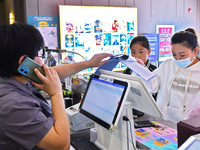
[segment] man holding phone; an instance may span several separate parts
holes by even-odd
[[[87,68],[100,66],[107,62],[102,59],[113,55],[105,53],[95,55],[89,60],[78,63],[49,67],[43,64],[40,56],[39,51],[44,45],[44,41],[40,33],[37,29],[30,25],[19,23],[15,23],[11,25],[5,25],[7,24],[0,25],[0,68],[0,149],[5,149],[9,150],[18,149],[32,149],[36,150],[43,149],[69,149],[70,145],[70,133],[67,116],[65,110],[60,80],[69,76],[77,72]],[[45,101],[33,94],[32,87],[27,86],[26,84],[30,79],[25,76],[20,74],[17,70],[25,57],[29,57],[43,67],[46,75],[41,74],[38,69],[34,69],[36,76],[43,82],[40,84],[33,82],[35,86],[49,94],[51,98],[51,108]]]

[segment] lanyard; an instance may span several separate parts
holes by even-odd
[[[189,72],[187,79],[187,81],[185,87],[184,100],[183,113],[185,112],[186,108],[187,93],[189,82],[189,80],[191,76],[191,72]],[[169,94],[167,107],[168,105],[169,107],[170,101],[171,89],[173,82],[177,76],[179,71],[180,71],[181,68],[179,68],[175,74],[170,85],[169,90]]]

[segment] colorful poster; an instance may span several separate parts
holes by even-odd
[[[127,32],[134,32],[134,21],[128,21],[127,24]]]
[[[44,39],[45,45],[46,46],[50,49],[57,49],[55,48],[59,47],[59,37],[58,20],[58,16],[27,16],[27,23],[34,26],[38,28],[38,29],[42,35]]]
[[[136,129],[135,128],[136,140],[139,142],[143,144],[152,149],[159,150],[176,150],[178,149],[177,140],[177,130],[173,129],[162,124],[160,124],[156,122],[153,122],[157,125],[154,127],[148,127]]]
[[[93,27],[92,23],[85,23],[84,27],[85,31],[85,33],[92,33],[93,31]]]
[[[67,33],[73,33],[74,31],[73,23],[69,22],[66,22],[66,29]]]
[[[57,27],[38,27],[38,29],[42,35],[44,39],[45,43],[45,47],[46,46],[49,48],[56,48],[57,46]]]
[[[167,59],[172,57],[171,50],[171,39],[174,33],[174,27],[175,29],[174,25],[157,25],[156,28],[156,32],[159,36],[159,61],[163,61]]]
[[[158,38],[158,34],[155,34],[151,33],[149,34],[143,34],[143,36],[147,37],[148,40],[150,45],[151,51],[150,55],[148,56],[148,60],[151,61],[158,61],[159,52],[158,45],[158,41],[159,43]]]
[[[102,33],[102,26],[103,28],[102,23],[100,20],[96,20],[94,26],[94,32],[97,33]]]
[[[119,45],[120,41],[120,35],[118,34],[112,34],[112,45]]]
[[[118,20],[114,20],[114,22],[112,24],[112,32],[118,32],[119,26]]]
[[[104,46],[110,46],[111,44],[111,34],[109,33],[104,33],[103,38],[104,42]]]
[[[97,34],[95,35],[95,39],[96,43],[95,41],[96,45],[97,45],[101,46],[103,42],[102,41],[102,34]]]
[[[72,34],[66,34],[65,39],[65,45],[67,48],[74,47],[74,35]]]
[[[82,34],[75,34],[75,47],[84,47],[84,35]]]
[[[120,36],[120,45],[127,45],[127,38],[126,33],[121,33]]]
[[[131,52],[129,51],[128,50],[128,46],[120,46],[120,49],[121,53],[125,53],[126,54]],[[130,51],[130,48],[129,49]]]
[[[127,42],[129,46],[131,42],[134,37],[134,33],[127,33]]]

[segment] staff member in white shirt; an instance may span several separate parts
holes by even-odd
[[[157,99],[157,103],[160,108],[164,114],[165,119],[176,123],[181,120],[185,119],[185,113],[189,107],[190,104],[198,93],[200,93],[200,79],[199,81],[200,73],[200,65],[199,58],[196,56],[198,52],[198,41],[197,36],[190,32],[185,31],[181,31],[174,34],[171,40],[172,47],[172,51],[173,59],[169,59],[163,62],[154,72],[157,76],[146,83],[150,91],[155,93],[158,92]],[[143,61],[137,59],[139,63],[143,65]]]

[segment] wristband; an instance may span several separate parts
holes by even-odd
[[[58,92],[50,96],[51,97],[56,96],[54,95],[62,94],[62,92]]]

